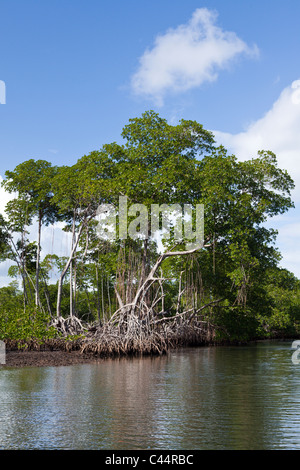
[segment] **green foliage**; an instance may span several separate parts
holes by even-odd
[[[264,336],[294,336],[300,334],[300,281],[291,273],[285,269],[279,268],[272,268],[265,271],[264,288],[264,296],[261,302],[261,307],[258,313],[258,317],[260,322],[260,326],[259,333]]]
[[[0,288],[0,340],[15,340],[21,344],[24,344],[28,341],[34,340],[35,341],[41,343],[45,340],[54,337],[55,333],[54,329],[49,327],[49,316],[38,309],[33,305],[27,305],[24,310],[22,292],[19,290],[17,281],[12,281],[9,286]]]
[[[250,309],[246,309],[242,307],[222,307],[220,308],[216,308],[210,318],[210,320],[214,325],[216,329],[216,341],[244,342],[252,340],[256,338],[259,325],[257,318]]]
[[[276,157],[272,152],[260,150],[255,158],[241,162],[233,155],[229,155],[224,147],[215,147],[214,136],[195,121],[181,120],[178,125],[172,125],[153,111],[146,111],[141,117],[130,119],[121,134],[125,144],[110,143],[82,157],[72,166],[53,167],[48,161],[31,159],[17,166],[15,170],[6,172],[5,189],[11,192],[17,191],[17,196],[7,204],[8,223],[0,218],[0,260],[9,258],[17,262],[8,272],[14,277],[22,275],[23,292],[15,291],[15,284],[0,290],[1,334],[24,338],[34,334],[39,338],[50,333],[47,329],[47,316],[40,312],[49,310],[65,317],[70,314],[70,309],[80,318],[101,321],[111,315],[118,307],[117,289],[123,302],[130,302],[138,285],[149,271],[158,255],[157,248],[152,239],[105,242],[97,237],[94,217],[98,206],[103,203],[118,204],[119,195],[127,196],[129,205],[136,203],[144,204],[150,214],[151,204],[190,204],[194,207],[203,203],[205,210],[205,248],[191,256],[166,259],[161,266],[164,279],[164,310],[173,313],[178,309],[178,291],[181,290],[180,308],[196,308],[218,300],[218,305],[210,308],[207,320],[216,326],[218,339],[245,340],[258,337],[296,333],[300,320],[300,283],[290,272],[278,268],[280,254],[275,246],[277,232],[263,225],[267,220],[292,208],[291,191],[295,185],[286,171],[278,168]],[[28,228],[37,216],[40,226],[64,221],[64,231],[72,233],[73,242],[68,257],[59,257],[54,253],[40,260],[41,236],[34,242],[27,240]],[[51,270],[60,276],[58,285],[49,284]],[[29,305],[33,297],[35,286],[37,308]],[[174,245],[174,237],[164,243],[169,248]],[[13,246],[12,237],[16,232],[20,237]],[[158,293],[151,288],[147,295],[154,296]],[[176,249],[184,249],[185,239]]]
[[[212,134],[204,129],[201,125],[194,121],[181,120],[179,125],[175,126],[170,125],[156,113],[152,111],[147,111],[139,118],[130,119],[128,124],[123,129],[122,136],[126,143],[123,147],[116,144],[104,147],[117,163],[117,182],[116,187],[119,194],[126,194],[132,203],[142,203],[149,207],[151,203],[166,204],[179,203],[183,202],[188,203],[195,199],[194,194],[197,190],[196,186],[197,180],[195,171],[197,158],[201,158],[204,153],[211,153],[214,141]]]
[[[49,316],[39,310],[37,310],[35,306],[27,306],[25,310],[20,306],[14,305],[10,303],[5,308],[1,306],[0,315],[0,340],[15,340],[21,344],[31,341],[35,341],[41,344],[47,339],[55,337],[55,330],[47,325],[50,319]]]

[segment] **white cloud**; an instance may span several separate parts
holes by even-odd
[[[222,145],[237,156],[240,161],[256,157],[258,150],[270,150],[276,154],[279,167],[287,170],[295,183],[295,188],[292,192],[292,198],[295,203],[296,208],[285,215],[279,216],[270,221],[270,225],[279,230],[277,244],[283,257],[281,265],[290,270],[300,279],[300,250],[298,250],[300,230],[299,216],[300,212],[300,100],[300,80],[296,80],[289,86],[285,88],[270,110],[260,119],[253,123],[243,132],[236,134],[225,133],[218,131],[213,131],[218,143]]]
[[[170,29],[164,34],[156,37],[153,48],[145,51],[139,61],[139,68],[132,78],[131,85],[134,92],[140,95],[145,95],[155,100],[157,104],[162,105],[164,96],[167,91],[180,92],[199,86],[204,82],[216,80],[219,70],[227,66],[232,59],[242,53],[258,56],[258,49],[255,45],[252,49],[233,32],[224,31],[216,25],[217,12],[204,8],[195,10],[190,21],[186,24],[181,25],[174,29]]]
[[[42,250],[41,255],[42,259],[46,254],[56,254],[59,256],[69,256],[71,243],[71,234],[62,230],[64,226],[63,222],[58,222],[53,226],[42,226]],[[3,179],[0,174],[0,214],[6,217],[5,209],[6,203],[17,196],[17,193],[8,193],[1,185]],[[13,279],[7,275],[8,269],[10,266],[15,264],[13,261],[7,260],[0,263],[0,287],[8,285]],[[37,241],[37,220],[34,219],[32,225],[28,229],[29,233],[28,237],[30,241]],[[51,277],[51,282],[55,282],[57,278]],[[17,234],[15,238],[18,238]]]
[[[300,202],[300,99],[300,81],[299,79],[283,90],[278,99],[270,110],[260,119],[253,123],[243,132],[236,134],[225,133],[218,131],[213,131],[218,142],[231,151],[241,160],[245,160],[256,156],[258,150],[272,150],[277,156],[279,167],[287,170],[294,180],[296,187],[293,193],[294,202]]]
[[[1,213],[4,217],[5,215],[5,209],[6,205],[9,201],[15,197],[15,193],[9,193],[1,186],[3,179],[1,175],[0,176],[0,215]]]
[[[0,288],[4,286],[7,286],[13,279],[11,278],[7,275],[8,269],[10,266],[14,264],[12,261],[8,260],[5,261],[0,263]],[[6,216],[5,211],[5,207],[8,201],[12,199],[13,199],[14,195],[7,192],[1,185],[1,184],[3,180],[2,176],[0,174],[0,215],[1,213],[4,217]]]

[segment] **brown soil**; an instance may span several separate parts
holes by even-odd
[[[57,350],[51,351],[48,350],[36,351],[27,350],[23,351],[20,350],[14,351],[7,350],[6,353],[6,362],[4,365],[0,365],[0,371],[2,367],[30,367],[53,366],[64,366],[88,363],[102,362],[103,360],[98,357],[83,354],[78,351],[73,351],[69,352]]]

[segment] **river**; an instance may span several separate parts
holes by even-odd
[[[0,449],[104,449],[108,450],[163,449],[167,450],[270,449],[300,449],[300,365],[292,362],[291,342],[282,342],[267,342],[235,347],[209,347],[185,349],[173,352],[163,357],[108,360],[97,363],[62,367],[0,368]]]

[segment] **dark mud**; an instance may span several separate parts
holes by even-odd
[[[79,364],[103,362],[103,359],[90,355],[83,354],[78,351],[72,351],[70,352],[58,350],[50,351],[46,350],[38,351],[26,350],[14,351],[6,350],[5,364],[0,365],[0,370],[4,367],[12,367],[16,368],[23,367],[36,367],[59,366],[66,366]]]

